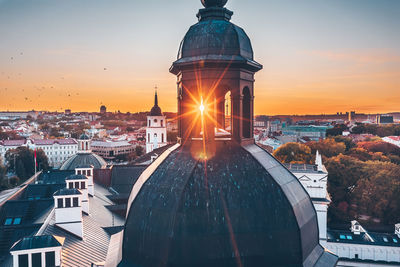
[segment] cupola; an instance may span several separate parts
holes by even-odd
[[[54,193],[55,211],[55,225],[59,227],[80,238],[83,238],[83,230],[82,207],[82,194],[79,190],[75,188],[71,189],[65,188],[67,189],[62,189]]]

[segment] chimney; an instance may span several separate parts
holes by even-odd
[[[315,163],[317,166],[317,171],[322,172],[323,170],[322,156],[319,152],[318,150],[316,153],[316,158]]]
[[[34,266],[61,266],[61,253],[65,238],[49,235],[44,235],[42,236],[36,236],[23,238],[18,241],[11,247],[10,252],[13,258],[13,267]]]
[[[400,223],[399,223],[395,225],[395,233],[400,239]]]
[[[62,189],[54,193],[55,209],[55,225],[77,236],[78,237],[83,238],[83,232],[82,209],[82,193],[78,189],[72,188],[74,189]]]
[[[89,207],[88,186],[88,179],[86,176],[82,175],[72,175],[66,178],[66,185],[67,189],[78,189],[82,194],[82,209],[84,213],[89,214]]]
[[[355,234],[356,235],[360,235],[362,231],[364,234],[365,230],[363,228],[357,221],[353,220],[351,223],[351,232]]]
[[[374,240],[363,227],[362,227],[358,221],[354,220],[352,221],[351,222],[351,229],[350,229],[353,234],[357,235],[361,235],[361,233],[365,234],[365,237],[363,237],[367,239],[371,242],[375,242]]]
[[[94,167],[91,165],[87,165],[85,166],[80,166],[75,169],[75,174],[78,175],[83,175],[87,177],[88,179],[88,192],[89,196],[94,196],[94,182],[93,177]]]

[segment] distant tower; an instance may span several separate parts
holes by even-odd
[[[100,108],[100,112],[101,114],[105,114],[107,111],[107,110],[106,106],[102,105]]]
[[[166,121],[166,117],[162,115],[161,109],[158,105],[158,100],[157,89],[156,87],[155,98],[155,102],[153,107],[151,110],[150,114],[147,118],[146,139],[146,153],[149,153],[156,149],[167,145],[167,134]]]

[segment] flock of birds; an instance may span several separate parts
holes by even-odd
[[[11,80],[19,78],[23,76],[22,73],[19,73],[13,77],[13,74],[7,73],[3,71],[0,74],[0,99],[5,100],[4,102],[0,100],[0,108],[5,105],[8,108],[12,108],[19,105],[16,101],[21,100],[27,103],[31,103],[38,102],[42,96],[50,92],[54,93],[54,91],[58,90],[58,98],[67,98],[68,103],[73,99],[71,98],[80,96],[80,92],[71,92],[67,89],[56,88],[55,86],[35,86],[34,88],[37,94],[32,97],[27,97],[25,93],[25,89],[13,89],[6,87],[1,88],[2,81],[7,80]],[[11,91],[13,92],[12,97],[7,99],[1,97],[2,93],[6,94],[6,93]],[[17,58],[11,55],[10,61],[14,62]],[[18,56],[22,56],[25,54],[21,51]],[[60,80],[65,80],[65,77],[60,77]],[[107,68],[103,68],[103,71],[107,71]],[[60,110],[64,110],[64,108],[60,106]]]

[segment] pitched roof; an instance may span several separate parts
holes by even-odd
[[[59,190],[53,194],[55,195],[53,196],[63,196],[76,195],[80,195],[82,194],[79,190],[75,188],[71,189],[64,188],[60,190]]]
[[[67,177],[66,180],[87,180],[88,178],[86,176],[82,175],[71,175]]]
[[[46,248],[54,247],[58,247],[63,245],[63,240],[59,238],[57,240],[54,236],[50,235],[42,235],[44,236],[40,236],[26,237],[20,240],[16,243],[13,246],[10,250],[11,251],[16,251],[33,249]]]

